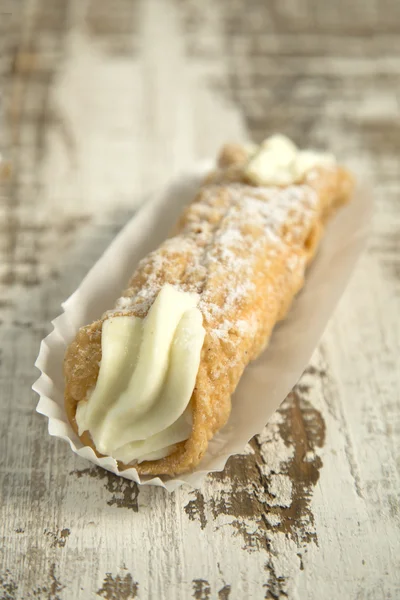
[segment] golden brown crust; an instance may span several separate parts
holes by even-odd
[[[243,165],[247,161],[248,157],[248,153],[246,149],[243,145],[235,143],[228,143],[223,146],[219,154],[217,161],[218,168],[222,169],[226,169],[230,167]]]
[[[244,183],[238,165],[243,158],[237,149],[231,149],[222,154],[221,168],[211,175],[192,203],[187,207],[178,225],[177,236],[169,239],[140,263],[123,296],[131,301],[127,309],[121,304],[113,311],[144,317],[160,287],[166,283],[177,285],[185,291],[195,291],[200,294],[199,308],[202,312],[206,332],[196,384],[191,400],[193,412],[193,429],[190,439],[177,445],[173,454],[161,460],[142,463],[136,466],[139,473],[173,475],[190,470],[198,464],[207,449],[208,442],[227,421],[231,407],[231,396],[247,364],[258,356],[267,344],[275,323],[284,317],[295,295],[303,285],[306,266],[315,254],[326,221],[351,195],[353,184],[351,175],[342,168],[312,170],[302,184],[285,188],[258,188]],[[106,315],[102,319],[81,329],[67,351],[64,366],[66,382],[65,401],[68,418],[77,433],[75,414],[77,404],[96,383],[101,355],[101,327]],[[94,447],[90,437],[86,432],[81,438],[83,443]],[[281,205],[289,207],[285,220],[281,220]],[[268,211],[269,205],[277,211],[272,223]],[[120,463],[121,470],[130,467]]]

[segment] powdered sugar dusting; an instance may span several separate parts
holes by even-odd
[[[318,198],[313,189],[306,185],[293,185],[285,188],[271,187],[256,187],[240,183],[231,183],[227,185],[210,185],[203,187],[197,198],[186,210],[183,226],[179,234],[166,240],[160,247],[141,261],[128,289],[108,314],[133,312],[140,317],[145,315],[165,281],[186,292],[200,293],[199,307],[202,313],[206,327],[214,338],[234,343],[234,339],[254,335],[257,329],[257,322],[242,318],[240,307],[255,291],[254,281],[257,270],[267,270],[271,262],[279,256],[285,258],[288,273],[304,272],[306,262],[298,258],[300,254],[289,250],[304,244],[318,210]],[[210,278],[227,291],[223,295],[223,301],[216,303],[213,297],[213,291],[206,286]],[[275,294],[274,286],[270,285],[269,293]]]

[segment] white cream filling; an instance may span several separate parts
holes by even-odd
[[[88,399],[79,403],[76,413],[79,435],[88,430],[98,451],[127,463],[132,461],[153,460],[167,456],[175,444],[188,438],[191,431],[191,411],[188,406],[195,384],[205,332],[202,323],[202,314],[197,307],[198,295],[179,291],[170,285],[164,285],[144,320],[133,316],[115,316],[104,321],[102,329],[102,357],[97,383]]]
[[[289,185],[301,180],[309,169],[320,166],[328,167],[336,164],[335,158],[332,154],[322,153],[308,150],[300,151],[290,139],[282,135],[274,135],[267,139],[258,147],[256,151],[249,154],[249,159],[244,169],[244,173],[249,180],[257,185]]]

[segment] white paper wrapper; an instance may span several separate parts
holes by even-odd
[[[352,202],[339,213],[329,226],[317,256],[308,273],[306,285],[296,299],[288,316],[275,330],[268,348],[258,360],[248,366],[232,399],[232,411],[228,423],[210,442],[208,451],[195,471],[177,478],[140,476],[134,468],[120,472],[114,459],[97,457],[91,448],[84,447],[73,431],[66,417],[63,401],[63,360],[65,351],[80,327],[97,319],[108,309],[112,307],[126,285],[138,261],[167,237],[184,206],[193,198],[202,178],[211,166],[203,164],[171,184],[164,193],[147,202],[125,227],[90,271],[78,289],[62,305],[63,313],[52,322],[54,329],[42,342],[36,364],[42,374],[32,387],[41,396],[36,410],[47,417],[49,434],[68,441],[72,450],[80,456],[118,475],[141,484],[161,486],[172,491],[184,483],[199,487],[207,472],[222,470],[231,455],[243,452],[246,443],[256,434],[260,433],[272,413],[276,410],[298,380],[306,366],[346,285],[365,243],[373,201],[366,190],[358,189]]]

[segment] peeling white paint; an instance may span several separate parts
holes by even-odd
[[[114,12],[136,10],[132,49],[124,54],[106,52],[105,45],[92,38],[85,17],[89,9],[101,12],[104,2],[54,0],[51,9],[41,0],[16,4],[15,31],[9,30],[10,44],[19,51],[20,72],[7,84],[6,95],[12,106],[10,138],[19,140],[10,154],[17,177],[10,203],[0,198],[1,319],[0,398],[2,413],[0,444],[2,500],[0,511],[6,542],[0,550],[0,597],[8,585],[17,600],[53,589],[55,598],[85,600],[103,588],[107,572],[114,581],[138,582],[138,599],[186,600],[193,596],[197,580],[213,599],[226,586],[230,586],[229,600],[265,597],[267,593],[291,599],[342,597],[396,598],[400,593],[398,473],[399,446],[398,282],[396,278],[399,178],[397,146],[389,144],[397,129],[395,93],[400,86],[393,37],[337,35],[344,5],[340,2],[315,15],[306,1],[303,11],[279,5],[277,27],[264,34],[261,27],[267,27],[264,3],[254,2],[254,10],[243,13],[239,2],[221,2],[186,0],[144,0],[133,3],[115,0]],[[197,159],[211,156],[223,141],[248,137],[247,124],[263,137],[278,125],[335,151],[375,180],[378,205],[369,253],[365,255],[324,339],[301,383],[305,391],[299,393],[312,412],[303,412],[305,424],[319,414],[326,426],[324,447],[298,448],[282,434],[289,412],[276,413],[260,436],[247,447],[241,473],[207,479],[199,496],[187,487],[170,496],[159,489],[137,489],[105,473],[87,472],[88,464],[74,456],[66,445],[48,437],[44,422],[35,416],[30,386],[36,375],[33,365],[39,341],[64,300],[145,194]],[[295,459],[316,470],[319,480],[307,490],[310,502],[303,511],[298,506],[302,482],[288,473]],[[358,27],[377,22],[372,3],[345,3]],[[313,14],[313,35],[289,29],[295,18],[306,24]],[[283,34],[279,29],[279,18],[289,25]],[[67,35],[62,28],[67,18],[72,23]],[[107,36],[105,19],[97,34]],[[378,71],[384,82],[377,86]],[[69,234],[62,230],[69,221]]]

